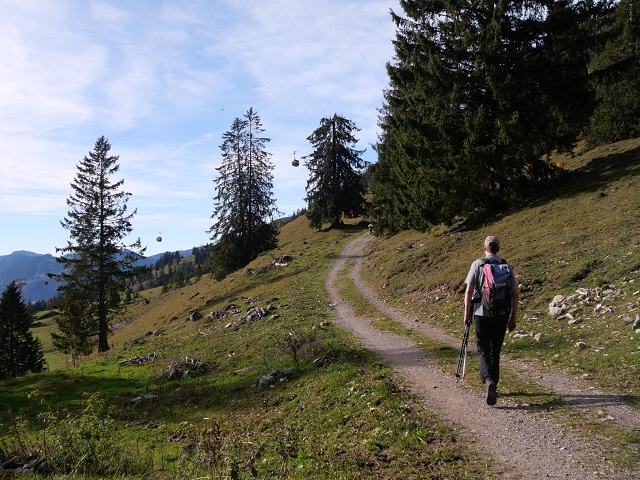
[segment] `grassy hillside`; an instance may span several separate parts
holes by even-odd
[[[48,467],[58,475],[139,478],[356,478],[492,478],[471,447],[460,445],[456,432],[432,415],[393,377],[392,372],[333,325],[324,285],[325,275],[346,243],[364,230],[357,224],[340,231],[314,232],[302,217],[282,228],[279,250],[263,255],[246,268],[219,282],[203,277],[184,288],[164,294],[157,290],[145,292],[145,298],[133,306],[111,339],[112,350],[77,367],[5,382],[0,393],[1,455],[3,461],[14,456],[23,461],[46,456]],[[284,380],[259,388],[255,383],[261,379],[264,384],[273,379]],[[204,318],[190,320],[197,310]]]
[[[445,478],[450,479],[499,478],[456,431],[425,410],[389,369],[331,323],[332,315],[324,287],[325,275],[345,245],[366,228],[359,224],[328,232],[313,232],[302,217],[282,227],[279,248],[256,259],[251,265],[220,282],[205,276],[180,289],[164,294],[158,289],[143,292],[143,298],[132,306],[110,339],[113,349],[78,366],[4,382],[0,391],[0,460],[45,458],[55,476],[69,478],[91,474],[111,478]],[[511,356],[525,358],[542,367],[562,368],[604,389],[627,394],[630,402],[638,404],[640,337],[630,326],[640,312],[638,209],[640,201],[640,139],[561,159],[567,173],[529,202],[486,225],[452,229],[441,228],[429,233],[409,232],[373,240],[363,272],[368,282],[393,304],[457,336],[461,333],[463,281],[472,260],[482,255],[481,244],[487,234],[499,235],[504,243],[502,253],[515,267],[522,288],[522,303],[518,337],[509,337],[505,351]],[[558,317],[548,316],[548,305],[558,293],[571,298],[572,305]],[[358,296],[343,278],[341,285],[343,296],[358,304]],[[582,299],[571,297],[579,289],[586,289]],[[42,329],[52,328],[47,319],[41,319]],[[448,361],[456,358],[458,352],[447,351]]]
[[[387,296],[393,304],[411,312],[423,321],[432,323],[454,334],[461,331],[463,283],[472,260],[482,256],[482,244],[486,235],[497,235],[503,244],[500,254],[513,264],[520,285],[521,303],[517,338],[507,339],[509,354],[564,369],[575,375],[583,376],[601,388],[628,395],[637,403],[640,389],[640,335],[632,327],[640,308],[640,138],[557,159],[564,164],[565,173],[558,181],[543,188],[538,196],[525,205],[514,206],[510,212],[490,223],[473,228],[441,229],[429,234],[407,232],[387,238],[378,238],[372,246],[363,274],[381,295]],[[556,317],[549,315],[549,305],[556,295],[571,297],[566,311]],[[586,343],[586,348],[575,347],[578,342]]]

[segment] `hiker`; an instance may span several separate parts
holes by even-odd
[[[495,405],[497,398],[497,385],[499,381],[500,365],[500,354],[507,327],[511,331],[515,330],[519,296],[513,269],[506,261],[497,255],[500,248],[500,240],[494,236],[488,236],[485,240],[483,248],[485,256],[473,262],[465,281],[466,285],[464,301],[464,325],[471,324],[475,315],[476,327],[476,342],[479,361],[480,377],[486,389],[486,400],[488,405]],[[488,288],[485,277],[492,277],[496,282],[493,289]],[[499,275],[505,277],[497,284]],[[487,287],[483,294],[483,285]]]

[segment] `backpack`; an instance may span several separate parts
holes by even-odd
[[[510,315],[512,299],[511,294],[511,269],[507,262],[503,259],[499,262],[492,263],[486,258],[480,259],[484,264],[482,270],[480,286],[481,303],[486,313],[488,311],[491,317],[504,316]]]

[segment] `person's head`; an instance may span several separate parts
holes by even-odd
[[[500,240],[495,236],[488,236],[485,240],[483,250],[487,253],[495,254],[499,251],[500,247]]]

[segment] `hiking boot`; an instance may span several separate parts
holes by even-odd
[[[486,401],[488,405],[495,405],[497,401],[497,384],[492,380],[488,379],[485,383],[486,391]]]

